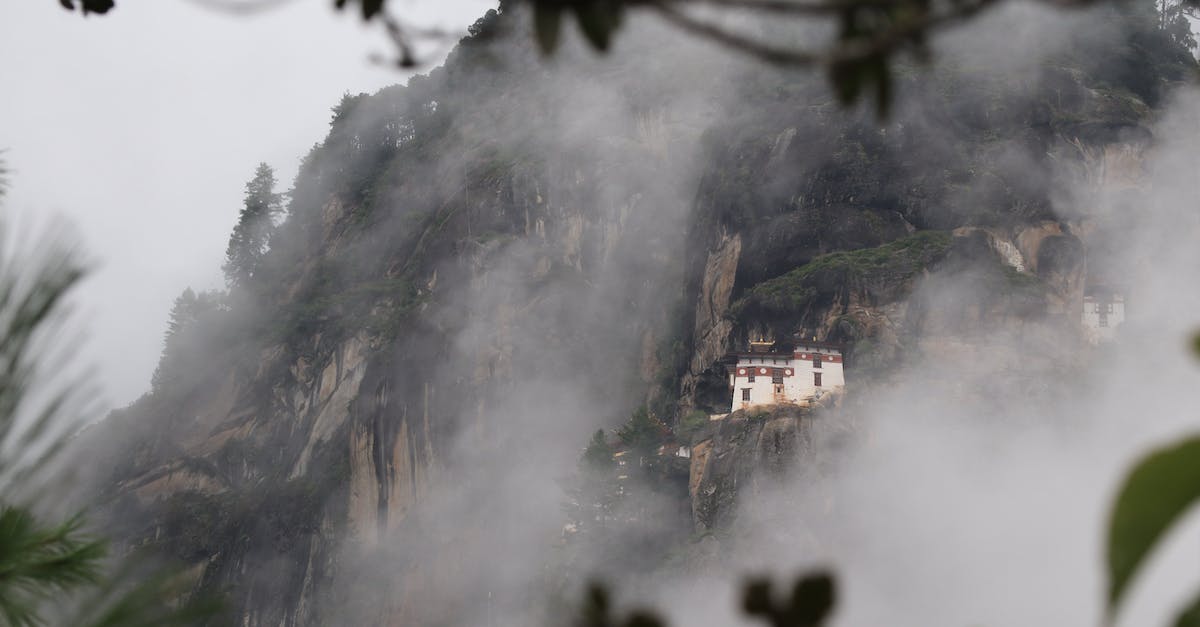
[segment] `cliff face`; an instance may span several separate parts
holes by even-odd
[[[701,181],[694,217],[692,275],[687,301],[697,301],[691,316],[691,358],[681,376],[683,404],[721,412],[725,396],[724,371],[713,367],[715,356],[754,337],[784,340],[795,334],[847,343],[855,367],[876,375],[897,367],[903,355],[951,345],[984,329],[1008,328],[1015,337],[1049,333],[1076,336],[1084,288],[1121,274],[1109,268],[1089,267],[1089,251],[1102,261],[1106,247],[1120,231],[1110,211],[1097,206],[1099,195],[1137,189],[1144,177],[1140,159],[1150,144],[1151,109],[1137,95],[1096,85],[1097,76],[1078,70],[1079,59],[1057,56],[1018,85],[1001,73],[960,74],[939,70],[913,85],[915,91],[891,124],[881,129],[868,119],[833,115],[815,106],[797,114],[795,94],[749,92],[766,114],[724,120],[714,126],[710,169]],[[947,307],[926,302],[948,284],[971,284]],[[946,91],[948,82],[966,90]],[[1001,87],[1013,90],[1004,96],[995,95]]]
[[[808,407],[780,405],[748,410],[740,410],[714,423],[710,430],[699,437],[692,447],[689,487],[695,528],[701,532],[725,532],[732,528],[739,510],[739,502],[753,502],[762,491],[760,486],[792,477],[796,467],[817,468],[819,452],[814,449],[814,431],[835,422],[828,408],[836,404],[833,399],[826,399],[825,403]]]
[[[760,68],[697,63],[687,53],[644,64],[653,44],[597,61],[567,49],[553,66],[542,65],[512,15],[482,19],[441,70],[371,96],[348,97],[336,110],[328,139],[304,160],[288,212],[255,285],[230,295],[191,378],[154,391],[108,421],[114,472],[104,479],[113,528],[129,543],[153,545],[198,570],[197,588],[228,592],[241,625],[378,624],[482,624],[484,614],[539,619],[537,582],[553,577],[552,548],[561,531],[559,475],[569,470],[587,433],[647,402],[668,425],[692,407],[720,411],[730,403],[718,358],[753,334],[783,339],[797,333],[848,343],[851,386],[866,384],[919,353],[982,350],[968,341],[979,328],[1005,328],[1021,340],[1009,348],[1027,357],[1041,333],[1078,334],[1079,301],[1088,278],[1087,249],[1102,230],[1083,201],[1051,209],[1056,191],[1051,171],[1105,186],[1136,181],[1138,154],[1146,145],[1144,97],[1105,92],[1087,71],[1050,71],[1015,95],[995,96],[1005,77],[953,72],[911,79],[915,85],[956,85],[956,90],[928,90],[885,126],[837,110],[821,82]],[[738,492],[811,455],[810,414],[781,411],[722,420],[693,450],[690,491],[697,528],[711,531],[732,520]],[[971,285],[952,306],[928,296],[944,284]],[[1047,366],[1072,357],[1048,353]]]

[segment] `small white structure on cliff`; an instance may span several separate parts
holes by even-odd
[[[1125,319],[1125,304],[1123,295],[1112,290],[1102,287],[1095,287],[1088,290],[1083,300],[1082,325],[1088,341],[1094,345],[1112,341],[1116,336],[1117,328]]]
[[[727,354],[725,359],[733,398],[730,412],[761,405],[784,404],[806,404],[823,394],[844,388],[843,357],[840,346],[830,343],[811,341],[798,341],[791,350],[773,350],[773,345],[765,342],[751,342],[750,352]]]

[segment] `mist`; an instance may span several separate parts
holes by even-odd
[[[108,464],[92,489],[110,508],[102,527],[201,567],[194,586],[233,589],[243,624],[563,624],[591,577],[610,583],[621,607],[649,606],[679,625],[741,625],[736,586],[751,574],[769,573],[780,583],[811,569],[829,569],[839,584],[835,625],[1005,625],[1101,623],[1104,582],[1102,540],[1114,488],[1138,454],[1195,428],[1187,409],[1200,369],[1188,347],[1200,299],[1189,287],[1200,266],[1192,159],[1200,134],[1200,90],[1177,84],[1143,111],[1094,86],[1071,91],[1072,81],[1104,64],[1105,42],[1125,35],[1107,7],[1063,12],[1019,2],[935,38],[930,65],[903,58],[894,108],[884,120],[866,103],[840,109],[816,73],[766,67],[638,14],[624,26],[613,52],[597,56],[572,29],[553,58],[539,55],[522,9],[483,18],[441,68],[337,105],[326,141],[278,179],[292,181],[288,211],[264,258],[264,283],[231,292],[196,325],[183,382],[159,387],[111,417],[88,453]],[[649,480],[630,480],[612,527],[592,541],[568,520],[583,447],[598,428],[610,434],[640,408],[676,432],[687,414],[729,411],[717,357],[761,333],[833,336],[854,345],[843,401],[797,420],[808,440],[780,475],[757,471],[742,482],[723,530],[700,523],[686,477],[675,496]],[[169,264],[117,324],[95,319],[136,362],[109,379],[124,399],[145,388],[170,297],[186,286],[213,287],[243,182],[256,162],[295,163],[306,145],[247,130],[268,156],[251,155],[245,139],[218,142],[219,153],[238,157],[202,201],[162,205],[230,207],[222,220],[133,228],[138,233],[189,231],[208,253],[165,236],[131,262]],[[839,250],[869,249],[934,229],[951,241],[942,258],[898,280],[816,287],[783,319],[748,308],[758,286]],[[1146,570],[1119,625],[1164,624],[1196,587],[1197,520],[1191,518]],[[1080,326],[1083,292],[1091,283],[1117,286],[1130,312],[1113,342],[1090,346]],[[299,80],[325,100],[319,113],[296,114],[295,127],[322,128],[338,95],[389,83],[372,73],[356,86]],[[206,157],[187,156],[170,191],[208,188]],[[1038,137],[1030,110],[1070,129]],[[948,174],[957,163],[977,159],[984,169]],[[118,236],[84,223],[87,235],[109,241]],[[1062,110],[1041,111],[1050,89]],[[286,106],[251,95],[267,112]]]
[[[1131,314],[1113,344],[1080,352],[1079,339],[1054,321],[1012,323],[1001,318],[976,327],[924,320],[903,371],[873,385],[816,425],[816,449],[835,469],[814,475],[811,458],[799,472],[742,501],[729,565],[705,578],[678,580],[656,595],[637,595],[669,607],[675,625],[739,624],[732,589],[749,574],[770,573],[780,580],[814,569],[831,569],[842,585],[835,625],[960,625],[1102,624],[1105,532],[1116,489],[1133,463],[1150,449],[1196,431],[1191,408],[1200,371],[1189,340],[1197,328],[1195,293],[1186,287],[1200,266],[1196,248],[1195,165],[1187,158],[1199,138],[1200,93],[1189,87],[1177,90],[1151,130],[1155,142],[1146,147],[1137,194],[1131,195],[1121,173],[1089,178],[1058,172],[1055,214],[1086,240],[1088,271],[1127,288]],[[1000,71],[1030,71],[1074,30],[1105,31],[1083,15],[1050,13],[1019,5],[945,38],[942,56],[968,64],[999,58]],[[1194,512],[1168,538],[1140,577],[1117,625],[1169,624],[1200,583],[1194,560],[1200,522]],[[936,319],[962,317],[960,306],[988,301],[972,273],[935,273],[920,280],[914,295]],[[1039,13],[1038,33],[1011,55],[998,54],[997,25],[1031,17]],[[853,445],[845,446],[846,428],[854,430]]]
[[[184,0],[121,7],[119,19],[87,18],[55,8],[35,10],[9,2],[0,8],[0,53],[6,96],[0,103],[0,149],[11,172],[8,208],[21,221],[44,226],[57,217],[75,227],[92,272],[74,296],[87,332],[78,360],[91,365],[106,407],[121,407],[143,394],[161,352],[162,331],[173,300],[187,286],[200,290],[223,287],[220,268],[241,201],[242,188],[260,161],[274,165],[283,181],[291,181],[302,153],[319,138],[339,95],[372,90],[407,79],[407,74],[371,58],[388,54],[392,45],[383,33],[318,2],[294,2],[251,16],[232,15]],[[405,9],[417,19],[458,33],[492,3],[462,0],[455,3],[408,2]],[[446,52],[443,46],[430,49],[427,61],[435,65]]]
[[[1131,313],[1114,345],[1088,350],[1058,317],[1039,321],[986,320],[964,327],[955,308],[985,302],[991,297],[970,272],[937,272],[920,280],[912,300],[922,302],[925,320],[906,319],[916,336],[903,372],[851,391],[862,395],[821,420],[850,422],[853,444],[836,441],[847,426],[817,424],[817,448],[829,446],[832,472],[814,475],[811,461],[775,486],[744,500],[722,566],[677,579],[606,573],[629,602],[663,609],[679,625],[739,624],[734,589],[747,575],[767,572],[784,579],[810,568],[830,568],[844,588],[835,624],[959,625],[1098,624],[1102,616],[1103,580],[1102,541],[1114,490],[1129,465],[1148,448],[1195,429],[1187,408],[1200,373],[1188,346],[1198,302],[1183,286],[1198,268],[1196,216],[1189,191],[1196,173],[1187,156],[1197,140],[1197,94],[1189,88],[1175,93],[1152,132],[1157,141],[1145,152],[1145,182],[1135,201],[1119,183],[1104,179],[1081,180],[1071,171],[1056,172],[1054,214],[1086,243],[1089,270],[1128,289]],[[1045,59],[1069,46],[1075,32],[1100,40],[1116,32],[1092,15],[1017,5],[938,41],[939,62],[986,68],[1031,83]],[[573,459],[538,459],[528,468],[506,456],[504,462],[484,467],[488,498],[466,497],[472,504],[506,502],[514,520],[492,519],[509,530],[478,559],[499,569],[482,585],[489,593],[537,578],[535,565],[552,528],[510,531],[550,513],[561,498],[548,478],[568,472]],[[589,428],[612,409],[616,397],[589,398],[591,382],[566,385],[557,378],[529,380],[530,387],[554,392],[490,410],[518,448],[563,451],[583,429],[554,423],[575,415]],[[1195,520],[1176,532],[1147,572],[1120,624],[1164,624],[1200,581],[1190,558],[1197,548]],[[679,277],[646,275],[631,284],[626,267],[602,265],[596,288],[574,302],[567,320],[592,326],[628,317],[599,308],[612,297],[592,298],[612,281],[631,299],[651,284],[668,291]],[[606,118],[606,95],[586,92],[582,101],[566,100],[570,111],[587,111],[588,133],[621,136],[631,121]],[[669,236],[686,228],[686,215],[658,206],[659,216],[637,235],[669,249]],[[528,346],[529,358],[573,365],[579,357],[562,358],[547,339],[563,326],[513,341]],[[1041,178],[1028,156],[1017,149],[1001,161],[1014,177]],[[893,128],[920,116],[920,99],[904,94]],[[1033,22],[1039,28],[1015,48],[1007,34],[1013,25]],[[986,182],[977,180],[959,203],[987,204]],[[496,294],[475,291],[465,309],[488,311]],[[609,182],[615,194],[642,185],[621,180]],[[600,338],[620,338],[620,331],[605,328]],[[678,201],[686,205],[686,185],[679,185]],[[569,125],[559,132],[568,140],[577,132]],[[468,333],[471,344],[487,335]],[[728,77],[745,67],[725,67]],[[694,184],[695,171],[681,179]]]

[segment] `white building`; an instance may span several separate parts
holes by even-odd
[[[1088,290],[1083,300],[1082,325],[1086,336],[1089,342],[1094,345],[1104,342],[1111,342],[1115,337],[1119,326],[1125,319],[1125,305],[1123,295],[1105,288],[1093,288]]]
[[[844,386],[843,357],[840,346],[823,342],[797,342],[791,351],[773,351],[768,343],[752,342],[750,352],[726,355],[730,386],[733,394],[731,412],[756,406],[788,403],[803,404]]]

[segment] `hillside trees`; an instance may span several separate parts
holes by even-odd
[[[577,532],[589,533],[595,528],[604,528],[612,517],[621,497],[621,489],[617,474],[618,469],[614,457],[614,449],[609,444],[604,430],[596,430],[578,462],[576,476],[566,490],[569,498],[566,506],[568,519],[576,528]]]
[[[1193,3],[1182,0],[1156,0],[1155,7],[1158,17],[1158,28],[1166,34],[1176,44],[1194,50],[1198,45],[1191,28],[1190,20],[1197,17],[1197,8]]]
[[[196,371],[197,361],[207,355],[206,347],[210,345],[215,332],[214,325],[224,306],[222,294],[214,291],[196,293],[188,287],[175,301],[169,316],[168,329],[165,333],[163,351],[157,368],[152,377],[152,390],[163,391]]]
[[[617,430],[617,435],[625,446],[636,455],[643,458],[650,458],[664,441],[665,426],[655,417],[651,414],[646,406],[641,406],[632,413],[630,419]]]
[[[276,181],[273,170],[267,163],[260,163],[253,178],[246,184],[244,202],[238,221],[231,235],[226,254],[227,260],[223,268],[228,286],[232,289],[246,286],[256,278],[263,258],[267,251],[275,226],[274,219],[282,210],[282,195],[274,192]]]
[[[580,465],[591,470],[595,469],[600,470],[612,467],[614,450],[607,442],[607,438],[603,430],[597,430],[593,435],[586,448],[580,461]]]
[[[687,482],[688,460],[659,452],[661,445],[668,441],[671,432],[643,405],[633,411],[627,421],[612,434],[603,430],[594,432],[579,459],[575,472],[564,486],[567,499],[563,507],[568,521],[567,530],[568,564],[585,565],[590,574],[647,573],[663,563],[687,536],[691,521]]]

